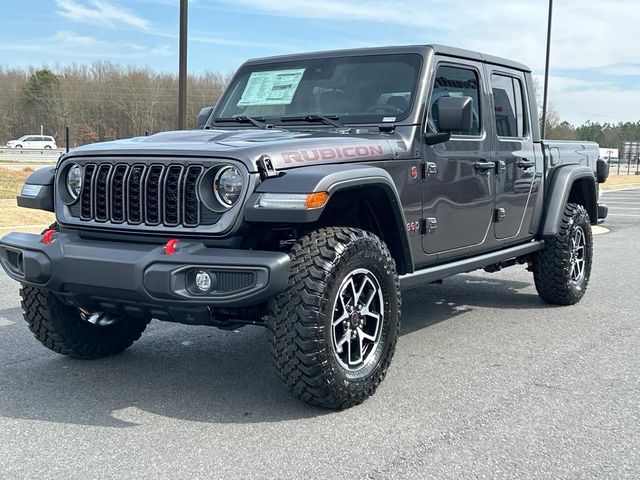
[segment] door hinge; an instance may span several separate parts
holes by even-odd
[[[427,162],[423,164],[423,174],[422,178],[424,179],[428,179],[436,176],[437,172],[437,166],[435,163],[431,162]]]
[[[506,210],[503,208],[497,208],[495,211],[495,222],[498,223],[502,221],[506,216]]]
[[[496,173],[499,174],[504,173],[506,170],[506,162],[501,160],[496,162]]]
[[[437,219],[435,218],[425,218],[427,219],[422,219],[422,223],[421,234],[426,235],[434,233],[437,229]]]

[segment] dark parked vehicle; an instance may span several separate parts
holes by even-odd
[[[121,352],[138,339],[151,319],[230,328],[248,324],[267,326],[276,368],[288,389],[305,402],[343,409],[362,402],[376,390],[391,362],[400,328],[401,288],[440,281],[445,277],[482,268],[491,272],[519,264],[531,271],[540,296],[550,304],[573,305],[584,296],[592,269],[592,225],[607,216],[607,207],[598,203],[599,185],[609,174],[595,143],[541,140],[531,70],[513,61],[443,46],[408,46],[293,55],[248,61],[240,68],[215,108],[202,109],[197,130],[172,132],[78,148],[61,158],[56,168],[37,171],[27,181],[18,200],[21,206],[56,212],[57,223],[42,235],[10,233],[0,241],[0,260],[7,274],[21,283],[24,315],[35,336],[48,348],[71,357],[93,359]]]

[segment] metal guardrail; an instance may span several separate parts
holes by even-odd
[[[36,163],[55,163],[65,150],[63,149],[31,149],[9,148],[0,148],[0,162],[4,161],[20,163],[27,163],[31,162]]]

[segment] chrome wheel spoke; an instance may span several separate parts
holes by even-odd
[[[584,278],[586,269],[586,259],[587,251],[586,236],[584,231],[581,227],[577,227],[571,238],[570,277],[572,282],[577,284]]]
[[[352,338],[349,344],[349,357],[348,362],[349,366],[354,366],[358,365],[362,362],[363,354],[363,350],[362,339],[360,335],[356,335],[356,338]],[[357,351],[357,355],[354,359],[352,351]]]
[[[335,356],[339,363],[348,370],[355,371],[361,369],[369,363],[378,349],[378,345],[380,341],[380,330],[384,320],[383,313],[384,306],[381,287],[374,275],[367,269],[356,269],[347,275],[340,286],[334,305],[331,323],[332,342]]]
[[[362,338],[367,340],[374,341],[376,340],[376,336],[367,334],[363,329],[358,329],[358,333]]]
[[[334,327],[339,324],[343,322],[348,319],[348,314],[345,309],[343,314],[339,317],[333,320],[332,325]]]

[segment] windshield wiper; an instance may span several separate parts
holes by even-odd
[[[213,123],[226,122],[249,123],[261,129],[273,128],[273,125],[266,123],[264,118],[259,117],[241,116],[235,116],[233,117],[220,117],[213,120]]]
[[[343,124],[338,121],[339,117],[335,115],[329,115],[329,116],[314,114],[308,114],[310,115],[296,116],[289,116],[281,117],[279,121],[285,122],[302,121],[311,122],[315,122],[319,121],[327,125],[331,125],[340,128],[346,128]]]

